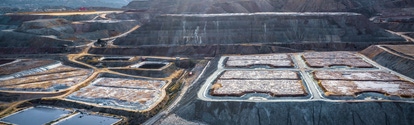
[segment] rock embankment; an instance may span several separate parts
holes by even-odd
[[[116,21],[110,20],[93,20],[76,22],[72,22],[62,18],[56,18],[54,19],[41,19],[29,21],[24,22],[19,28],[14,31],[38,35],[46,35],[51,36],[49,35],[55,36],[60,39],[71,40],[87,39],[94,40],[102,38],[107,38],[115,36],[123,33],[127,31],[132,27],[136,26],[138,23],[137,21],[129,20]]]
[[[282,102],[276,103],[254,102],[209,102],[197,100],[176,111],[175,117],[179,117],[179,119],[175,119],[167,118],[160,123],[165,124],[173,124],[188,121],[205,124],[336,124],[334,123],[349,124],[409,124],[413,124],[413,113],[414,105],[407,103],[379,102],[349,103],[318,102]]]
[[[32,34],[41,35],[54,35],[56,36],[60,34],[61,33],[74,33],[74,31],[71,27],[70,24],[71,22],[67,20],[60,18],[56,18],[58,19],[41,19],[29,21],[24,22],[19,28],[14,31],[21,32],[23,32]]]
[[[243,13],[266,12],[355,12],[370,16],[375,14],[381,12],[386,9],[410,7],[414,7],[414,2],[410,0],[392,0],[394,1],[386,0],[200,0],[202,1],[190,0],[136,0],[128,4],[125,8],[129,9],[146,10],[151,13],[162,14],[167,14],[198,13],[206,14],[211,13]]]
[[[39,48],[44,47],[59,47],[70,46],[74,45],[74,43],[70,41],[61,40],[45,37],[40,36],[32,34],[23,33],[19,32],[10,32],[0,31],[0,47],[4,48],[21,47]]]
[[[157,17],[125,37],[117,39],[114,44],[122,46],[159,45],[194,45],[217,44],[270,43],[329,43],[352,42],[373,42],[396,41],[405,41],[398,36],[389,33],[368,21],[365,16],[355,13],[343,13],[307,12],[303,13],[289,12],[270,12],[268,13],[245,13],[223,14],[168,14]]]
[[[69,21],[78,21],[87,20],[91,20],[97,16],[98,16],[97,14],[79,15],[60,16],[42,15],[20,15],[16,14],[18,15],[0,15],[0,25],[14,25],[18,26],[22,24],[23,22],[35,20],[40,19],[52,19],[61,18],[65,19]]]
[[[113,48],[93,47],[89,49],[88,53],[92,54],[107,55],[117,55],[140,56],[160,56],[175,57],[180,56],[197,58],[208,57],[213,57],[225,54],[239,54],[243,55],[250,54],[257,54],[280,53],[290,53],[308,51],[360,51],[372,45],[381,44],[410,44],[406,42],[345,42],[339,43],[295,43],[273,44],[234,44],[224,45],[220,44],[210,45],[191,45],[169,46],[141,46],[123,47]]]
[[[414,55],[412,51],[414,49],[414,45],[388,45],[384,46],[378,45],[374,45],[376,46],[371,46],[364,50],[360,52],[369,58],[381,65],[397,72],[407,76],[411,78],[414,78]]]

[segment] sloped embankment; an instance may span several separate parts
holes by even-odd
[[[21,25],[19,27],[16,31],[39,35],[58,35],[61,33],[72,33],[74,32],[70,25],[70,21],[63,19],[59,18],[57,19],[43,19],[28,21],[25,22]]]
[[[412,104],[406,103],[380,102],[348,103],[339,103],[316,101],[318,102],[281,102],[277,103],[243,102],[209,102],[198,100],[188,104],[177,110],[175,115],[183,119],[167,119],[161,122],[164,124],[174,124],[186,121],[190,121],[198,123],[217,124],[334,124],[338,123],[345,124],[382,124],[386,123],[399,124],[413,124],[413,119],[412,112],[414,107]]]
[[[47,47],[62,47],[67,45],[70,46],[74,45],[74,43],[70,41],[61,40],[45,37],[38,36],[33,34],[22,33],[18,32],[10,32],[0,31],[0,47],[26,47],[36,48]]]
[[[0,15],[0,24],[3,25],[16,25],[16,26],[20,25],[24,22],[34,20],[41,19],[45,19],[62,18],[71,21],[78,21],[87,20],[91,20],[97,16],[99,16],[96,14],[93,14],[89,15],[78,15],[60,16],[40,15]]]
[[[278,13],[270,12],[272,13],[248,13],[226,14],[168,14],[157,17],[150,22],[144,25],[127,36],[117,39],[114,44],[122,46],[159,45],[194,45],[217,44],[270,43],[329,43],[352,42],[374,42],[397,41],[405,41],[400,37],[389,33],[368,21],[366,17],[362,15],[354,13],[324,13],[314,12],[298,13],[294,12]]]
[[[139,46],[127,47],[111,48],[93,47],[89,49],[88,53],[94,54],[107,55],[119,55],[142,56],[163,56],[172,57],[181,56],[198,58],[205,57],[213,57],[224,54],[239,54],[243,55],[248,54],[257,54],[280,53],[288,53],[308,51],[360,51],[372,45],[381,44],[410,44],[406,42],[391,42],[352,42],[330,43],[295,43],[273,44],[236,44],[222,45],[218,44],[210,45],[198,45],[156,46]]]
[[[414,78],[414,53],[411,51],[414,49],[414,45],[386,45],[382,46],[380,45],[374,45],[376,46],[371,46],[364,50],[360,52],[369,58],[373,60],[379,64],[390,69],[400,73],[409,77]]]
[[[141,0],[137,1],[133,1],[123,8],[131,9],[144,10],[148,9],[148,12],[153,13],[164,14],[197,13],[201,13],[205,14],[214,13],[243,13],[266,12],[335,12],[353,12],[362,13],[365,15],[373,15],[382,11],[386,9],[410,7],[414,6],[414,2],[410,0],[338,0],[204,0],[200,1],[192,0],[154,0],[146,1]]]
[[[133,27],[139,23],[131,20],[123,21],[101,20],[95,20],[76,22],[72,22],[62,18],[57,18],[55,19],[41,19],[29,21],[24,22],[16,31],[21,32],[38,35],[53,35],[61,39],[71,40],[86,39],[90,39],[94,40],[102,38],[107,38],[115,36],[123,33],[129,30]]]
[[[131,69],[110,69],[113,71],[125,74],[139,76],[147,77],[158,78],[164,78],[168,77],[175,72],[177,67],[174,66],[174,64],[162,69],[147,70]]]

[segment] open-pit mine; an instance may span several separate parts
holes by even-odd
[[[410,0],[155,0],[125,0],[121,1],[101,0],[75,0],[68,2],[57,1],[25,0],[15,1],[5,0],[0,5],[0,124],[27,125],[113,125],[136,124],[153,125],[188,124],[334,124],[414,124],[414,2]]]

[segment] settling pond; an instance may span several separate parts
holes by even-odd
[[[53,125],[111,125],[116,123],[120,121],[121,119],[114,118],[110,117],[101,116],[86,114],[79,113],[66,119],[60,121]]]
[[[59,108],[42,106],[35,106],[37,107],[32,107],[15,113],[0,119],[0,123],[14,124],[19,125],[41,125],[45,124],[62,125],[73,125],[77,124],[94,125],[111,125],[117,123],[123,119],[96,115],[92,115],[84,113],[76,113],[75,115],[73,110]]]

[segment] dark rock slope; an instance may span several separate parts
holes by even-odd
[[[312,125],[346,124],[354,125],[359,124],[400,124],[405,125],[414,124],[414,105],[407,103],[376,102],[354,103],[343,103],[321,102],[291,102],[269,103],[241,102],[207,102],[198,100],[177,111],[176,115],[188,121],[193,121],[210,124],[234,124],[257,125],[261,124],[266,125],[274,124],[293,125],[303,124]],[[166,124],[178,122],[171,120],[169,121],[162,121]]]
[[[75,44],[73,42],[55,39],[44,37],[39,36],[30,34],[15,32],[9,32],[1,31],[0,34],[0,47],[3,48],[22,47],[30,47],[34,48],[47,47],[56,47],[71,46]]]
[[[137,21],[127,20],[93,20],[76,22],[72,22],[61,18],[56,19],[41,19],[29,21],[24,22],[23,24],[18,27],[17,32],[21,32],[38,35],[52,35],[58,38],[67,40],[90,39],[94,40],[102,38],[107,38],[121,34],[129,30],[133,27],[139,23]]]
[[[414,50],[414,45],[391,45],[381,46],[377,45],[375,46],[371,46],[360,52],[363,54],[376,62],[381,65],[395,71],[412,78],[414,78],[414,55],[413,48]]]
[[[45,6],[64,6],[76,8],[81,7],[91,7],[89,6],[98,7],[110,7],[119,8],[123,6],[128,4],[131,0],[2,0],[1,4],[0,2],[0,7],[8,7],[21,8],[36,9],[41,8]]]
[[[76,15],[62,16],[58,16],[40,15],[0,15],[0,25],[16,25],[18,26],[27,21],[30,21],[40,19],[48,19],[61,18],[65,19],[69,21],[76,21],[91,20],[97,16],[99,15],[95,14],[91,14],[89,15]]]
[[[373,15],[385,9],[396,8],[410,7],[414,6],[414,1],[410,0],[150,0],[144,1],[141,0],[137,1],[133,1],[127,6],[124,8],[134,9],[144,9],[148,8],[148,11],[154,13],[159,13],[163,14],[168,13],[215,13],[231,13],[264,12],[284,12],[288,11],[299,12],[311,11],[316,12],[355,12],[362,13],[365,15]]]
[[[271,13],[247,13],[225,14],[187,14],[165,15],[159,16],[137,30],[125,37],[118,39],[114,42],[117,45],[167,45],[206,44],[230,44],[253,43],[326,43],[349,42],[368,42],[391,41],[402,41],[403,39],[389,33],[368,21],[363,15],[352,13]]]

